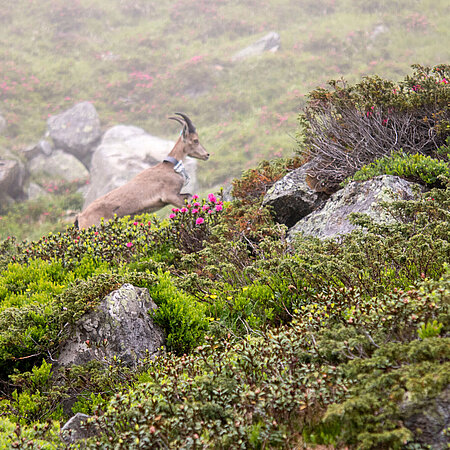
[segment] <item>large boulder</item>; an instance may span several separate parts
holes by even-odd
[[[273,185],[266,194],[263,200],[263,205],[271,206],[275,214],[277,221],[291,227],[297,223],[302,218],[306,216],[322,205],[328,196],[323,193],[316,192],[309,187],[306,181],[308,167],[308,163],[292,171]]]
[[[95,108],[90,102],[80,102],[70,109],[58,115],[50,117],[47,122],[48,132],[50,136],[53,140],[56,148],[60,148],[74,155],[79,159],[84,162],[88,161],[91,153],[92,153],[101,136],[100,122],[99,117]]]
[[[81,162],[74,156],[61,150],[55,150],[48,156],[42,153],[39,154],[34,158],[29,161],[27,166],[29,171],[32,175],[40,176],[42,175],[54,179],[60,179],[70,181],[87,180],[89,177],[89,172]]]
[[[155,165],[163,160],[174,146],[174,142],[149,135],[143,129],[132,126],[118,125],[111,128],[105,133],[99,146],[95,151],[92,158],[90,172],[90,184],[86,194],[83,209],[87,207],[94,200],[127,182],[136,175],[146,169]],[[194,193],[196,188],[196,161],[190,157],[186,159],[185,166],[191,180],[184,188],[184,192]]]
[[[275,52],[279,49],[281,42],[280,35],[275,32],[271,32],[266,35],[257,41],[233,55],[232,60],[235,61],[246,59],[250,57],[256,56],[260,55],[265,52]]]
[[[388,222],[392,220],[379,204],[383,201],[391,201],[395,198],[407,200],[414,198],[416,185],[396,176],[383,175],[364,182],[351,182],[344,188],[332,195],[322,208],[313,212],[301,220],[289,230],[288,237],[292,240],[296,234],[301,233],[321,238],[331,238],[351,232],[356,227],[348,221],[348,216],[352,213],[365,213],[380,222]]]
[[[138,359],[154,355],[159,351],[165,340],[163,329],[154,323],[148,311],[158,308],[151,298],[147,289],[135,287],[129,284],[124,284],[121,288],[106,296],[94,311],[86,314],[79,320],[70,336],[61,347],[57,366],[81,365],[93,360],[110,360],[115,356],[128,365],[135,365]]]

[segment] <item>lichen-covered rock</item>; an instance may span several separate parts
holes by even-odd
[[[174,146],[174,142],[149,135],[142,129],[134,126],[118,125],[107,130],[102,139],[101,143],[95,151],[92,158],[90,169],[90,184],[85,196],[84,209],[94,200],[116,188],[123,185],[136,175],[146,169],[155,165],[163,160]],[[191,180],[184,188],[183,192],[196,192],[196,161],[191,158],[187,158],[184,164]]]
[[[351,182],[344,188],[332,195],[322,208],[313,212],[299,221],[296,225],[291,228],[288,235],[289,239],[293,239],[297,233],[301,233],[321,238],[328,238],[349,233],[356,227],[348,221],[348,216],[352,213],[364,213],[381,222],[387,222],[392,220],[379,204],[383,201],[391,201],[395,198],[406,200],[414,198],[415,193],[413,187],[417,185],[396,176],[383,175],[364,182]]]
[[[124,284],[121,288],[113,292],[104,298],[94,311],[84,315],[77,323],[71,335],[62,346],[58,359],[57,366],[80,365],[95,359],[101,361],[110,359],[115,356],[127,365],[134,365],[139,358],[155,355],[164,343],[165,339],[163,329],[154,323],[147,311],[158,308],[150,296],[147,289],[135,287],[129,284]]]
[[[85,160],[88,155],[93,152],[97,143],[101,136],[100,121],[99,117],[95,108],[90,102],[80,102],[70,109],[58,115],[50,117],[47,122],[48,132],[50,136],[53,140],[56,148],[59,148],[71,153],[81,160]]]
[[[304,217],[323,204],[323,203],[328,196],[323,193],[319,193],[311,189],[306,182],[308,163],[292,171],[273,185],[266,194],[263,200],[263,205],[271,206],[275,214],[277,221],[291,227]]]
[[[83,180],[87,180],[89,177],[89,173],[83,164],[74,156],[61,150],[55,150],[48,156],[41,154],[30,160],[27,166],[30,173],[38,176],[43,175],[52,179],[60,179],[68,181]]]

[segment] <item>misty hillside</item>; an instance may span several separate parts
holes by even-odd
[[[83,100],[92,101],[100,114],[103,129],[119,123],[138,125],[154,135],[174,139],[178,128],[166,118],[174,111],[185,111],[194,119],[204,144],[213,155],[198,179],[203,189],[228,181],[262,159],[291,154],[295,144],[296,119],[307,92],[331,79],[343,76],[351,82],[365,75],[375,74],[396,80],[409,71],[412,63],[435,65],[449,60],[448,2],[444,0],[429,1],[405,0],[368,2],[361,0],[193,1],[189,0],[149,2],[142,0],[77,0],[70,2],[51,0],[18,0],[3,3],[0,13],[0,114],[7,120],[7,126],[0,139],[0,145],[11,150],[18,150],[42,137],[49,116],[60,112]],[[241,51],[271,32],[279,33],[280,45],[258,56],[243,57]]]

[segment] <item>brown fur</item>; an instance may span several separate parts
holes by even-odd
[[[137,175],[126,184],[115,189],[94,201],[81,213],[77,217],[76,222],[79,228],[86,228],[100,223],[102,217],[106,220],[112,219],[115,214],[120,217],[127,215],[134,215],[146,212],[154,212],[169,204],[179,207],[184,206],[185,200],[189,198],[191,194],[180,194],[184,181],[183,176],[175,172],[173,164],[168,162],[162,162],[153,167],[147,169]],[[179,161],[183,161],[188,156],[207,161],[209,155],[200,143],[196,132],[189,132],[188,127],[184,126],[182,134],[169,154]]]

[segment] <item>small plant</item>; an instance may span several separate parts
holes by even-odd
[[[437,320],[433,320],[432,322],[422,323],[418,329],[418,334],[419,338],[423,340],[427,338],[435,337],[439,336],[444,326],[442,323],[437,322]]]

